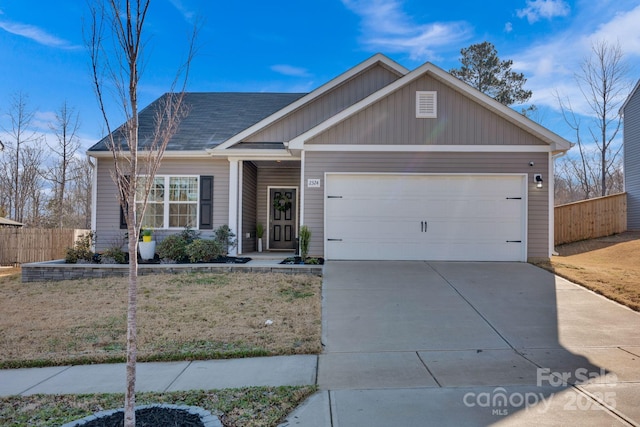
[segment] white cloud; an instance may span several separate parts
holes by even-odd
[[[507,22],[505,25],[504,30],[507,33],[511,33],[513,30],[513,24],[511,22]]]
[[[75,48],[70,43],[53,35],[49,34],[45,31],[35,26],[7,21],[0,21],[0,28],[1,28],[8,32],[19,36],[24,37],[46,46],[58,48],[66,48],[64,49]]]
[[[196,13],[191,10],[190,9],[190,8],[186,6],[183,0],[169,0],[172,5],[181,13],[187,22],[191,22],[195,17]]]
[[[522,18],[526,17],[529,23],[531,24],[536,22],[542,18],[550,20],[555,17],[566,16],[570,13],[570,6],[563,0],[527,0],[527,7],[516,11],[518,17]]]
[[[362,32],[361,41],[366,48],[387,53],[400,52],[409,54],[411,59],[416,60],[434,59],[435,54],[435,48],[454,45],[458,45],[471,35],[471,26],[465,22],[435,22],[423,24],[418,24],[402,10],[402,3],[398,0],[341,0],[345,6],[361,18],[361,27]]]
[[[616,13],[608,19],[596,20],[602,16],[593,16],[597,11],[581,17],[580,22],[561,33],[554,34],[547,39],[529,47],[513,56],[515,69],[524,73],[528,80],[526,87],[533,91],[532,103],[558,110],[557,94],[571,101],[574,111],[579,114],[588,116],[593,114],[576,81],[576,76],[581,73],[581,65],[591,54],[592,43],[604,40],[611,44],[619,43],[629,64],[637,67],[640,59],[640,35],[636,29],[640,20],[640,5],[628,11]],[[593,25],[582,25],[585,20],[591,21]],[[631,79],[637,78],[637,74],[630,74]]]
[[[307,69],[302,68],[284,64],[277,64],[270,67],[271,70],[277,73],[288,76],[299,77],[309,77],[310,75]]]
[[[640,6],[638,6],[627,12],[621,13],[617,13],[612,20],[600,26],[594,33],[590,35],[589,39],[595,41],[605,40],[610,43],[620,43],[623,52],[627,55],[640,55],[640,33],[637,28],[640,22]]]
[[[31,126],[39,130],[43,130],[48,131],[50,130],[49,126],[56,124],[56,113],[51,111],[47,112],[43,111],[35,111]]]

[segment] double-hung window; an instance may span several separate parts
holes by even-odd
[[[198,228],[199,176],[156,176],[151,187],[146,211],[142,221],[142,226],[158,229],[191,227]],[[139,184],[137,200],[142,200],[142,190],[144,186],[144,177]]]

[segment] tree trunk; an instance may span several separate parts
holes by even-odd
[[[130,226],[128,232],[130,237],[128,246],[129,250],[129,278],[128,299],[127,322],[127,344],[126,381],[127,385],[125,399],[125,427],[135,427],[135,395],[136,373],[137,343],[137,270],[138,266],[137,259],[137,239],[134,227]],[[129,211],[136,211],[133,207]],[[129,224],[135,224],[132,220]]]

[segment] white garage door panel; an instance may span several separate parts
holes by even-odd
[[[443,176],[425,175],[328,175],[326,183],[326,254],[328,259],[421,260],[502,260],[525,261],[525,211],[524,178],[520,176],[450,175]]]

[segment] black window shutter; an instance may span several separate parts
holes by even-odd
[[[120,206],[120,229],[128,229],[125,215],[125,211],[123,209],[121,205]],[[129,180],[129,175],[125,176],[124,175],[123,179],[127,184]]]
[[[122,206],[120,206],[120,229],[127,229],[127,225],[125,216],[124,211],[122,208]]]
[[[209,230],[213,229],[213,176],[200,176],[200,195],[199,208],[200,210],[199,229],[205,230]]]

